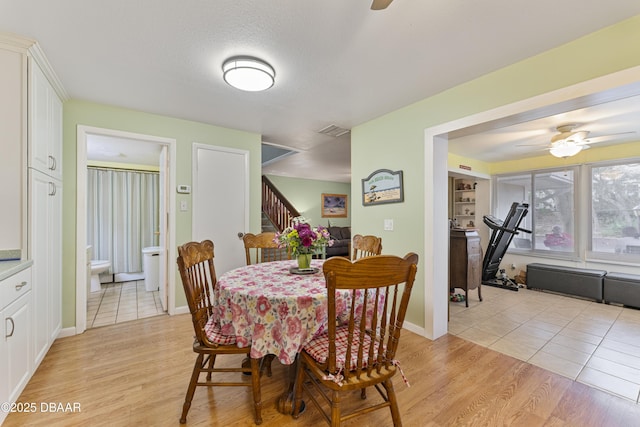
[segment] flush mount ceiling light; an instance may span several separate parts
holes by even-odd
[[[246,91],[262,91],[270,88],[274,84],[275,72],[273,68],[267,63],[256,58],[248,57],[234,57],[225,61],[222,68],[224,80],[230,85],[238,89]]]

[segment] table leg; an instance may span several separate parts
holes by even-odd
[[[299,356],[296,356],[295,361],[288,367],[288,371],[289,380],[288,389],[277,399],[276,404],[277,410],[281,413],[288,415],[292,415],[294,410],[295,392],[296,380],[298,372],[300,368]],[[305,404],[302,400],[299,413],[302,414],[305,409]]]

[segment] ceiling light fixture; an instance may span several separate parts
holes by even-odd
[[[230,85],[238,89],[246,91],[262,91],[271,88],[275,81],[275,71],[270,65],[263,61],[256,58],[248,57],[233,57],[225,61],[222,68],[224,80]]]
[[[560,158],[564,158],[573,156],[579,153],[584,147],[580,145],[576,145],[573,141],[561,140],[560,141],[556,141],[550,149],[550,153],[554,156]]]

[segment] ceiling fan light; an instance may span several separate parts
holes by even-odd
[[[557,144],[550,148],[550,153],[554,156],[560,158],[570,157],[576,155],[581,151],[583,147],[579,145],[572,144],[568,144]]]
[[[275,81],[275,72],[273,68],[265,62],[255,58],[247,57],[234,57],[225,61],[222,68],[224,80],[230,85],[238,89],[246,91],[262,91],[271,88]]]

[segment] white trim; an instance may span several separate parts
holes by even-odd
[[[176,147],[177,143],[175,139],[88,126],[77,125],[76,196],[76,318],[75,333],[80,334],[86,330],[86,303],[87,299],[86,286],[86,227],[87,221],[86,217],[87,167],[87,135],[91,134],[124,138],[157,143],[168,146],[168,168],[167,175],[169,180],[168,233],[166,241],[168,253],[167,259],[168,305],[167,310],[169,315],[173,315],[175,311],[175,286],[176,264],[169,261],[176,258],[176,233],[175,204],[176,200],[175,191],[170,190],[176,188]]]
[[[402,328],[421,336],[426,336],[426,333],[424,328],[416,325],[412,323],[405,321]]]
[[[184,306],[176,307],[174,310],[173,315],[188,314],[190,314],[190,311],[187,305],[182,305]]]
[[[69,328],[65,328],[61,329],[56,338],[56,339],[63,338],[75,335],[77,334],[76,329],[75,327],[67,327]]]
[[[640,93],[640,65],[631,68],[553,91],[425,129],[424,134],[424,143],[425,147],[424,162],[425,170],[434,170],[434,174],[425,174],[424,226],[425,258],[423,265],[425,276],[424,310],[425,337],[435,339],[447,333],[447,321],[448,287],[446,269],[433,266],[448,266],[448,251],[435,251],[435,242],[448,241],[446,222],[448,203],[442,203],[442,192],[435,191],[442,184],[441,172],[434,167],[440,164],[447,164],[447,150],[441,148],[448,146],[449,134],[470,127],[477,126],[478,130],[503,127],[518,122],[523,122],[547,115],[572,110],[636,95]]]

